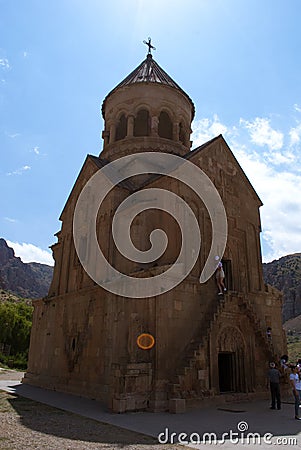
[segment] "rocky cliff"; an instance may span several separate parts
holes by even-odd
[[[10,292],[24,298],[38,298],[47,295],[51,281],[53,272],[53,268],[47,265],[38,263],[23,263],[20,258],[15,256],[13,249],[9,247],[4,239],[0,238],[0,289]]]
[[[265,282],[275,287],[283,292],[283,322],[284,322],[301,314],[301,253],[295,253],[297,254],[288,255],[283,257],[278,260],[275,260],[269,263],[263,264],[263,270]]]

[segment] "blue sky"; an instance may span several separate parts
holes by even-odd
[[[301,5],[299,0],[167,0],[137,1],[112,0],[108,2],[93,0],[0,0],[0,149],[1,153],[0,176],[0,236],[5,238],[23,260],[51,263],[51,253],[47,247],[57,241],[54,235],[60,228],[59,216],[87,153],[98,155],[102,148],[101,134],[103,127],[100,109],[104,97],[144,59],[147,50],[142,41],[150,35],[157,50],[153,53],[155,60],[191,97],[196,107],[196,116],[193,125],[193,148],[221,132],[265,205],[261,208],[263,260],[269,261],[287,254],[301,251],[301,227],[300,222],[301,198],[301,34],[300,19]]]

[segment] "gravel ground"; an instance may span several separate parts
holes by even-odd
[[[156,440],[148,436],[127,430],[108,424],[92,420],[24,398],[0,391],[0,450],[7,450],[97,450],[110,449],[135,450],[139,449],[144,450],[183,450],[184,446],[174,445],[159,445]],[[10,372],[9,374],[1,369],[0,378],[4,379],[20,379],[23,374]]]

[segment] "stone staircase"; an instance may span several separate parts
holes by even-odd
[[[186,348],[183,353],[184,355],[179,365],[179,367],[172,381],[169,386],[169,398],[185,398],[187,399],[212,397],[214,394],[210,389],[208,383],[207,363],[209,341],[209,337],[214,326],[219,316],[225,309],[229,303],[235,300],[241,310],[250,320],[253,324],[256,336],[260,343],[266,354],[266,359],[272,361],[275,357],[272,342],[268,340],[265,329],[265,325],[258,318],[251,301],[243,295],[235,291],[229,291],[223,296],[218,297],[217,301],[212,303],[213,306],[210,311],[205,314],[203,323],[199,328],[199,332]]]
[[[272,361],[278,359],[280,355],[276,355],[274,351],[272,340],[267,337],[265,329],[266,325],[259,319],[256,313],[252,304],[249,299],[244,299],[242,294],[237,294],[240,298],[241,301],[240,306],[241,310],[245,312],[245,314],[251,321],[254,325],[255,334],[260,340],[266,353],[267,360]]]

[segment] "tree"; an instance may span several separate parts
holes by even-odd
[[[27,304],[23,301],[16,303],[5,301],[0,303],[0,343],[6,344],[11,346],[11,355],[15,355],[19,353],[27,353],[29,346],[31,326],[32,326],[32,319],[33,307]]]

